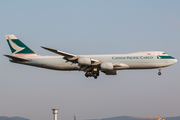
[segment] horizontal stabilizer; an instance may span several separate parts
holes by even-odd
[[[30,61],[30,60],[23,58],[14,56],[8,55],[3,55],[5,56],[12,60],[19,61]]]

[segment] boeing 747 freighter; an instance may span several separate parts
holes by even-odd
[[[80,71],[84,71],[86,77],[93,77],[96,79],[99,75],[100,71],[106,74],[107,75],[117,75],[117,70],[134,69],[153,69],[158,68],[159,70],[158,75],[161,75],[161,69],[164,67],[170,66],[176,63],[177,61],[178,60],[162,51],[155,51],[141,52],[125,54],[121,54],[99,55],[76,55],[68,53],[54,49],[46,47],[41,47],[49,51],[57,54],[61,56],[42,56],[36,53],[22,42],[16,37],[13,35],[5,35],[7,41],[12,52],[12,55],[3,55],[9,58],[11,62],[27,65],[38,67],[55,70],[71,71],[73,70]]]

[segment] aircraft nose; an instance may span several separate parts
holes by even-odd
[[[174,64],[177,63],[178,60],[176,58],[174,61]]]
[[[169,59],[169,63],[168,61],[169,65],[173,65],[173,64],[177,63],[178,60],[176,59],[171,59],[170,61]]]

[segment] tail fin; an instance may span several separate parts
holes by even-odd
[[[37,54],[31,49],[22,42],[16,37],[13,35],[5,35],[7,41],[12,53],[14,54],[12,55],[33,55],[37,56]]]

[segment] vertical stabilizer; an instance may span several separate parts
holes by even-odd
[[[37,54],[31,49],[22,42],[16,37],[13,35],[5,35],[7,41],[12,53],[14,54],[12,55],[26,55],[24,56],[28,55],[32,55],[35,56],[33,55],[37,56]]]

